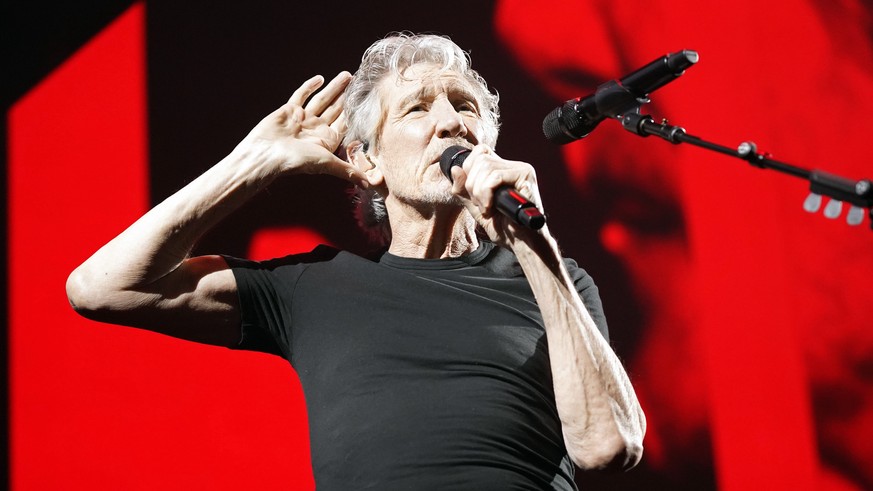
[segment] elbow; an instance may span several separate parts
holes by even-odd
[[[575,465],[582,470],[592,470],[610,472],[620,472],[630,470],[640,462],[643,454],[643,437],[642,432],[636,432],[632,435],[623,435],[617,430],[614,434],[590,443],[572,448],[568,445],[569,456]]]
[[[82,272],[77,268],[68,276],[65,287],[67,298],[73,310],[82,315],[87,311],[86,307],[89,303],[88,300],[88,289],[87,282]]]
[[[80,267],[75,270],[69,275],[65,286],[67,298],[74,311],[83,316],[94,319],[103,308],[103,304],[108,295],[101,293],[94,280]]]

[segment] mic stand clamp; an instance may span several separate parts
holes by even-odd
[[[695,136],[687,134],[686,130],[678,126],[669,125],[666,119],[657,124],[652,117],[640,113],[640,106],[635,106],[616,116],[626,130],[643,137],[653,135],[674,144],[687,143],[743,160],[760,169],[772,169],[810,181],[810,193],[803,205],[804,210],[815,214],[821,207],[822,196],[831,197],[823,212],[826,218],[835,219],[841,214],[843,201],[851,204],[847,217],[847,224],[852,225],[861,224],[866,208],[870,219],[870,227],[873,231],[873,183],[870,179],[852,180],[844,177],[818,170],[809,170],[771,159],[769,154],[759,154],[756,143],[749,141],[743,142],[735,149],[709,142]],[[640,103],[649,102],[644,98]]]
[[[646,137],[653,134],[674,144],[682,143],[678,136],[687,134],[685,129],[677,126],[668,125],[666,118],[659,124],[655,123],[654,119],[648,115],[641,115],[638,106],[635,110],[624,114],[619,117],[622,125],[625,129],[640,136]]]

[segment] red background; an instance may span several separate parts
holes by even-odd
[[[600,284],[616,346],[639,390],[651,424],[644,463],[628,475],[608,478],[579,476],[580,483],[610,489],[634,489],[656,485],[693,489],[864,489],[873,486],[873,374],[873,334],[866,291],[873,271],[873,238],[867,217],[860,228],[801,211],[807,186],[799,180],[706,152],[630,135],[609,120],[589,138],[557,150],[542,142],[537,129],[544,114],[562,100],[589,92],[596,84],[621,75],[666,52],[689,47],[700,52],[702,61],[682,78],[653,95],[652,115],[671,118],[694,134],[729,146],[750,138],[782,160],[855,178],[871,177],[868,136],[873,76],[870,11],[863,2],[798,3],[788,10],[745,0],[720,7],[676,0],[652,5],[629,1],[547,2],[534,9],[521,2],[484,3],[464,12],[433,12],[399,3],[330,16],[329,7],[292,9],[277,2],[223,10],[208,3],[179,7],[159,1],[133,4],[13,103],[7,113],[9,438],[10,476],[12,489],[311,489],[305,414],[295,375],[284,361],[265,355],[205,347],[134,330],[96,324],[76,316],[65,301],[63,286],[68,272],[147,209],[215,161],[308,75],[353,68],[366,45],[391,30],[439,31],[472,51],[474,66],[501,92],[505,127],[497,152],[537,165],[553,232]],[[359,252],[368,248],[352,224],[341,184],[315,177],[303,183],[280,183],[205,238],[201,250],[264,258],[330,242]],[[678,225],[644,236],[626,215],[612,215],[630,200],[592,200],[592,173],[602,155],[628,155],[644,164],[620,167],[667,198],[644,204],[643,221],[661,205]],[[361,27],[361,18],[380,19]]]

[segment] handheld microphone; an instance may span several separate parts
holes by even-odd
[[[694,65],[700,59],[696,51],[684,50],[659,58],[618,80],[612,80],[599,86],[593,94],[586,97],[569,100],[548,114],[543,122],[543,132],[547,139],[558,144],[565,144],[585,137],[602,121],[608,117],[617,117],[646,103],[648,94],[681,76],[686,69]]]
[[[533,230],[539,230],[545,223],[546,219],[535,205],[510,186],[505,185],[499,187],[495,190],[494,205],[499,211],[511,219],[517,224],[527,227]],[[440,160],[440,170],[452,183],[451,168],[455,166],[461,167],[471,150],[462,146],[456,145],[448,148],[442,153]]]

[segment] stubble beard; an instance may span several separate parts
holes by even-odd
[[[452,193],[452,184],[447,178],[440,179],[423,183],[416,193],[403,193],[404,195],[395,194],[395,197],[400,201],[405,203],[426,213],[431,210],[435,211],[440,208],[451,207],[464,207],[463,203],[461,199]]]

